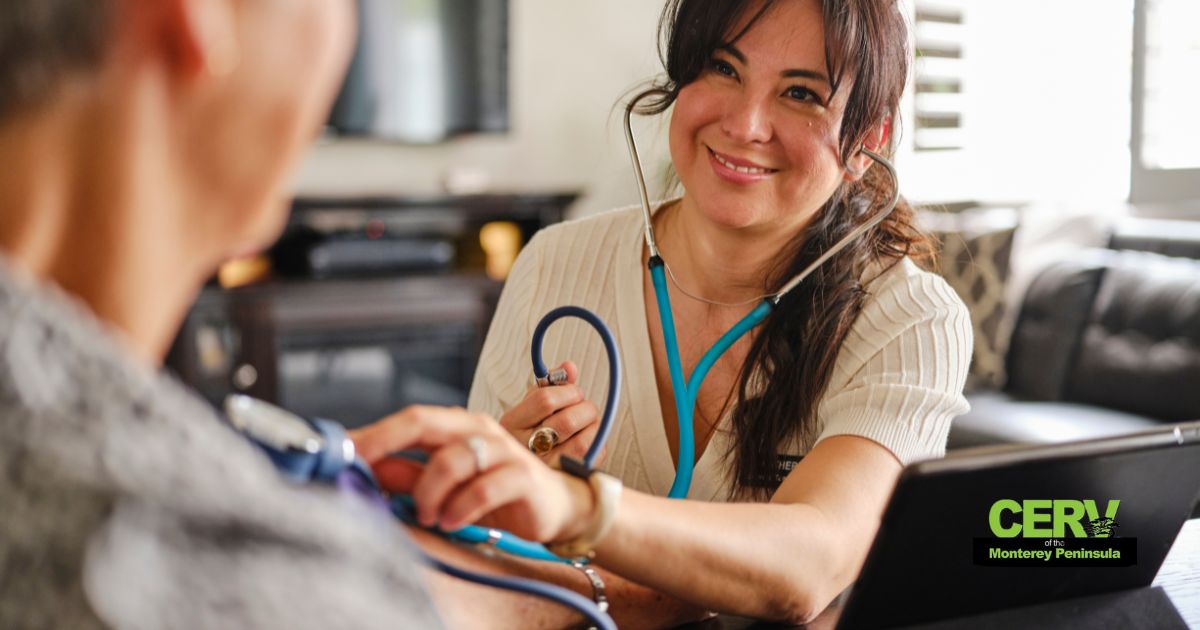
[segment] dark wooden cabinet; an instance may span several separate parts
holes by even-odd
[[[440,199],[299,200],[292,220],[304,220],[307,213],[320,212],[335,218],[338,212],[357,213],[358,220],[384,216],[393,225],[411,225],[414,233],[430,234],[430,226],[459,243],[454,267],[444,271],[317,279],[277,277],[239,288],[206,287],[191,310],[168,359],[168,365],[216,406],[231,392],[244,392],[309,416],[331,418],[354,428],[413,403],[464,405],[482,344],[503,284],[482,272],[481,252],[469,246],[483,224],[505,220],[519,225],[524,243],[541,227],[561,220],[574,195],[518,195]]]

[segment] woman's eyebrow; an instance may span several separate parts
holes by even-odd
[[[738,61],[744,65],[747,65],[747,60],[744,54],[732,44],[725,44],[719,47],[719,50],[726,52],[732,56]]]
[[[782,77],[787,78],[799,77],[817,80],[828,84],[830,83],[825,74],[819,71],[808,69],[787,69],[780,73]],[[744,65],[749,65],[746,56],[732,44],[724,44],[718,48],[734,57],[738,62]]]
[[[797,77],[814,79],[829,84],[828,78],[822,73],[818,71],[806,69],[789,69],[782,72],[781,75],[786,78]]]

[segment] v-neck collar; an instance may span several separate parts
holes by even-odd
[[[616,300],[620,329],[625,332],[625,371],[636,446],[654,494],[665,497],[674,481],[676,471],[670,453],[663,414],[658,395],[645,301],[644,244],[640,209],[635,208],[632,214],[637,229],[628,230],[619,255],[623,258],[616,275]],[[708,501],[717,500],[725,485],[725,473],[719,465],[728,446],[727,413],[719,422],[702,454],[693,468],[693,482],[687,498]],[[655,206],[655,211],[671,201],[667,200]]]

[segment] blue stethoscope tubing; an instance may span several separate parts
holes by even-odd
[[[619,352],[614,336],[602,320],[592,312],[577,306],[563,306],[554,309],[542,318],[534,329],[531,345],[531,356],[535,378],[545,379],[549,372],[542,358],[542,348],[545,335],[553,323],[565,317],[575,317],[583,320],[592,326],[601,338],[605,347],[609,365],[609,386],[604,407],[597,434],[584,457],[584,463],[587,468],[592,468],[610,433],[618,405],[621,386],[622,370]],[[573,561],[551,553],[544,545],[521,538],[505,531],[472,525],[468,525],[452,532],[443,532],[450,538],[469,544],[489,544],[504,552],[534,560],[568,563]],[[396,515],[407,522],[415,523],[411,497],[397,496],[392,498],[392,508]],[[422,450],[405,450],[392,455],[399,457],[425,463],[428,457]]]
[[[697,397],[701,384],[709,371],[723,353],[744,335],[764,320],[773,309],[773,304],[765,300],[757,305],[752,311],[719,338],[702,357],[683,387],[684,378],[662,260],[653,258],[649,264],[662,325],[666,355],[673,388],[673,396],[677,411],[678,427],[678,451],[676,476],[668,494],[669,498],[685,498],[691,486],[695,457],[695,447],[693,415]]]
[[[305,422],[321,439],[313,438],[302,447],[285,448],[254,429],[253,415],[266,413],[266,420],[291,412],[237,394],[230,398],[245,399],[246,404],[226,402],[227,416],[231,425],[262,449],[282,476],[291,482],[299,484],[317,483],[331,486],[342,492],[359,497],[373,507],[391,513],[404,522],[415,523],[415,510],[411,497],[388,496],[365,460],[358,454],[343,425],[334,421],[317,418],[307,419],[296,417],[297,421]],[[476,583],[541,597],[572,608],[583,614],[597,629],[615,630],[615,624],[600,605],[570,590],[534,580],[477,574],[454,567],[433,557],[414,545],[412,551],[424,563],[451,576]],[[535,550],[522,547],[522,541],[508,541],[508,546],[498,545],[502,550],[529,557],[536,557]],[[417,449],[392,454],[394,456],[426,463],[429,455]],[[492,530],[476,529],[484,532],[484,539],[466,540],[471,542],[496,543],[487,535]],[[541,548],[542,553],[558,558]]]
[[[632,116],[640,99],[654,95],[661,96],[662,92],[651,91],[640,94],[627,104],[624,116],[625,137],[638,189],[644,224],[644,239],[650,255],[647,263],[651,276],[661,323],[677,415],[679,442],[676,477],[668,494],[669,498],[685,498],[690,488],[695,462],[694,414],[696,401],[702,382],[721,355],[739,339],[763,321],[787,293],[833,256],[847,247],[855,240],[877,225],[893,212],[900,198],[898,174],[888,159],[864,146],[859,149],[886,170],[893,183],[893,191],[888,203],[870,219],[850,232],[790,280],[775,294],[767,297],[717,340],[702,357],[686,381],[683,373],[665,273],[666,264],[660,255],[654,236],[651,208],[643,169],[632,127]]]
[[[616,630],[616,626],[610,616],[593,601],[573,591],[544,582],[524,578],[479,574],[455,567],[434,557],[414,545],[413,550],[426,565],[453,577],[482,585],[540,597],[574,609],[582,614],[599,630]],[[498,531],[475,526],[469,526],[453,533],[450,537],[463,542],[479,544],[492,544],[506,553],[539,560],[562,561],[559,557],[546,550],[544,546],[507,535],[507,540],[498,541],[494,538],[489,540],[489,531],[495,535]],[[391,512],[404,522],[415,522],[415,509],[411,498],[406,496],[392,496],[390,503]],[[380,487],[369,467],[357,457],[349,466],[382,496]],[[424,463],[429,457],[422,451],[409,450],[394,455]]]
[[[619,398],[622,376],[620,356],[615,339],[610,330],[600,318],[590,311],[577,306],[562,306],[552,310],[538,322],[533,333],[531,344],[531,356],[535,378],[542,379],[547,378],[548,370],[542,358],[542,348],[545,335],[550,326],[559,319],[566,317],[575,317],[583,320],[592,326],[602,339],[607,355],[609,367],[609,385],[604,409],[599,425],[597,434],[585,455],[583,461],[587,468],[591,469],[610,434]]]
[[[451,532],[437,532],[453,540],[468,544],[488,544],[505,553],[534,560],[567,563],[571,562],[554,554],[542,544],[526,540],[507,532],[475,525],[468,525]],[[403,495],[392,495],[390,502],[390,508],[394,515],[404,522],[416,526],[417,522],[415,505],[411,497]],[[425,454],[406,451],[394,456],[402,457],[416,461],[425,461]]]
[[[609,386],[604,409],[597,434],[584,457],[586,468],[592,468],[610,434],[620,395],[622,371],[620,357],[614,336],[602,320],[592,312],[577,306],[562,306],[554,309],[541,319],[535,328],[531,344],[531,356],[535,378],[544,379],[549,375],[541,353],[545,335],[552,324],[565,317],[574,317],[584,320],[596,330],[604,344],[609,364]],[[604,630],[615,630],[615,623],[595,602],[570,590],[535,580],[478,574],[449,565],[418,550],[426,562],[443,573],[474,583],[541,597],[570,607],[584,614],[595,627]],[[573,562],[550,552],[544,545],[523,539],[508,532],[474,525],[469,525],[453,532],[443,532],[451,539],[470,544],[489,544],[508,554],[535,560],[565,563]],[[411,496],[392,496],[391,511],[404,522],[415,523],[415,510]],[[425,463],[429,456],[420,450],[405,450],[392,455]]]
[[[605,612],[601,611],[595,602],[571,590],[535,580],[522,578],[494,576],[469,572],[447,564],[425,554],[427,562],[436,569],[453,577],[483,585],[541,597],[564,605],[579,611],[587,617],[590,623],[600,630],[617,630],[615,623]]]

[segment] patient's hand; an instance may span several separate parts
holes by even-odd
[[[541,629],[580,627],[585,621],[581,614],[560,605],[542,599],[465,582],[428,569],[424,574],[432,597],[448,628]],[[591,584],[580,571],[562,564],[522,560],[503,555],[488,557],[468,547],[453,543],[424,530],[410,529],[409,533],[426,552],[451,565],[479,573],[525,577],[553,583],[577,592],[588,598],[592,597]],[[710,614],[599,568],[594,567],[605,583],[610,606],[609,613],[621,630],[644,630],[670,627],[707,618]]]
[[[431,596],[446,626],[452,629],[552,629],[573,627],[583,623],[583,615],[558,604],[524,595],[463,581],[427,568],[423,573]],[[474,572],[493,575],[522,575],[515,566],[506,561],[487,557],[469,548],[451,542],[424,530],[410,529],[411,536],[427,553],[451,565]],[[581,575],[576,590],[584,594]]]

